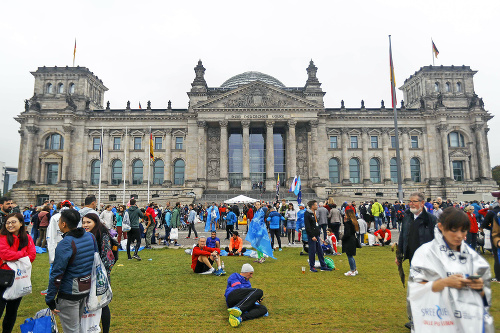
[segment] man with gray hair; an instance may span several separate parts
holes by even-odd
[[[416,250],[423,244],[433,240],[434,238],[434,229],[436,225],[436,217],[428,212],[424,209],[425,199],[424,194],[420,192],[415,192],[411,194],[408,202],[410,209],[405,212],[403,219],[398,245],[399,250],[403,255],[403,261],[408,259],[411,266],[411,261]],[[411,329],[412,324],[411,309],[409,302],[407,300],[407,312],[410,322],[405,324],[406,327]],[[396,257],[395,261],[397,265],[403,264]]]
[[[192,262],[191,267],[195,273],[204,275],[211,274],[218,276],[225,275],[226,273],[222,268],[221,264],[220,253],[220,249],[216,248],[211,248],[206,246],[206,237],[202,236],[198,239],[198,244],[193,248],[192,255]],[[218,268],[216,270],[213,266],[214,263],[216,263]]]
[[[241,273],[234,273],[229,276],[225,293],[226,301],[228,307],[229,317],[229,322],[232,327],[238,327],[242,321],[254,319],[267,315],[267,308],[261,304],[263,297],[263,290],[252,288],[249,279],[253,276],[254,270],[250,264],[246,263],[242,265]]]

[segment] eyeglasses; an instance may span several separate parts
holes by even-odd
[[[413,203],[419,203],[422,201],[416,200],[411,200],[408,202]]]
[[[11,222],[6,222],[5,225],[14,225],[19,222],[17,221],[13,221]]]

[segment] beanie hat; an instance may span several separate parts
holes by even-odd
[[[242,273],[254,272],[254,269],[250,264],[246,263],[242,265],[241,272]]]

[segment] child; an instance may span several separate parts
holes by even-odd
[[[337,240],[333,231],[330,227],[327,230],[327,236],[322,246],[324,253],[327,254],[340,255],[337,251]]]

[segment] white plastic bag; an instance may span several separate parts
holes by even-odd
[[[177,240],[178,238],[178,228],[172,228],[170,232],[170,239],[173,240]]]
[[[100,321],[101,317],[102,309],[99,309],[95,311],[89,311],[86,307],[81,318],[80,327],[81,325],[81,331],[85,333],[97,333],[101,332],[100,325]]]
[[[129,215],[127,210],[124,214],[122,221],[122,232],[127,232],[131,230],[130,220]]]
[[[3,297],[6,300],[13,300],[27,295],[32,293],[31,274],[32,266],[28,255],[14,262],[7,262],[7,264],[15,273],[15,279],[13,285],[5,290]]]
[[[484,237],[484,250],[490,250],[492,249],[491,238],[491,231],[486,229],[483,229],[485,234]]]
[[[94,311],[100,309],[104,307],[110,303],[112,298],[112,292],[111,287],[108,280],[106,271],[104,266],[102,263],[99,253],[95,251],[94,256],[94,261],[92,269],[91,282],[91,286],[89,296],[87,300],[87,306],[88,311]]]

